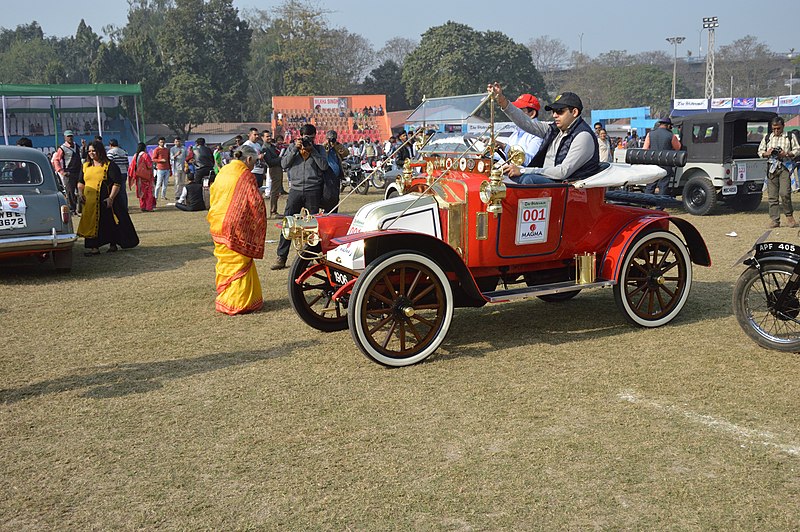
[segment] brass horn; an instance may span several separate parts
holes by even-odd
[[[506,162],[515,164],[517,166],[524,166],[526,154],[520,146],[516,145],[509,146],[509,148]]]

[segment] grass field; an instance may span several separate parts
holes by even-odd
[[[286,270],[271,272],[275,243],[257,266],[264,289],[264,311],[232,318],[214,312],[214,263],[205,213],[182,213],[168,206],[153,213],[131,213],[142,242],[137,249],[87,258],[78,249],[72,274],[56,275],[50,264],[0,269],[3,354],[0,358],[1,442],[0,529],[169,529],[365,530],[692,529],[797,530],[800,526],[800,356],[762,350],[746,338],[732,316],[730,292],[743,267],[730,265],[754,243],[768,221],[765,202],[756,213],[690,217],[710,246],[714,267],[695,267],[695,282],[686,308],[672,324],[652,331],[627,326],[608,289],[588,292],[560,305],[533,300],[457,311],[444,346],[425,363],[404,369],[387,370],[361,357],[347,331],[324,334],[305,326],[291,310],[286,297]],[[778,229],[773,239],[800,242],[796,230]],[[343,212],[379,195],[348,199]],[[270,226],[267,239],[277,239],[277,229]]]

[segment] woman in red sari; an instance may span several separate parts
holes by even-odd
[[[129,189],[132,188],[132,184],[136,182],[136,194],[139,199],[140,207],[143,212],[151,212],[155,210],[154,184],[154,180],[152,167],[153,163],[151,157],[147,154],[145,143],[139,143],[137,147],[137,151],[128,169],[128,183]]]
[[[231,315],[259,310],[263,304],[261,287],[253,258],[263,258],[266,230],[266,210],[263,197],[258,189],[255,178],[251,171],[258,159],[258,155],[251,146],[240,146],[234,154],[234,160],[222,167],[210,188],[210,208],[207,216],[214,245],[214,254],[217,259],[216,272],[216,285],[217,289],[216,310]]]

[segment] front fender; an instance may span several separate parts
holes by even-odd
[[[460,288],[468,300],[462,301],[460,306],[479,306],[485,304],[486,300],[482,295],[468,267],[454,249],[438,238],[425,234],[407,231],[392,231],[394,232],[365,233],[364,243],[365,263],[368,265],[379,256],[398,249],[408,249],[425,255],[439,264],[451,280],[456,282],[454,288]]]
[[[705,266],[711,266],[710,256],[704,241],[698,231],[691,223],[679,218],[674,218],[668,215],[648,215],[633,221],[624,227],[614,236],[603,254],[600,273],[601,279],[618,279],[624,257],[630,247],[641,233],[655,229],[668,230],[671,221],[680,231],[687,245],[693,263]]]

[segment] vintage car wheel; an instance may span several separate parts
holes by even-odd
[[[708,214],[715,206],[717,201],[717,193],[712,183],[708,178],[701,176],[695,176],[688,181],[684,186],[682,194],[684,207],[691,214],[701,216]]]
[[[325,270],[317,271],[300,284],[295,282],[308,268],[317,264],[316,260],[312,261],[298,256],[291,265],[288,276],[288,292],[290,303],[295,311],[305,323],[318,330],[325,332],[332,332],[347,329],[347,312],[341,302],[332,302],[332,296],[335,290],[326,274]],[[306,248],[306,251],[319,251],[319,246],[315,248]],[[323,308],[332,310],[323,312]]]
[[[393,188],[386,193],[386,195],[385,199],[390,199],[396,197],[400,195],[399,191]]]
[[[573,290],[573,291],[542,295],[537,297],[541,300],[550,303],[556,303],[566,301],[573,298],[579,294],[581,290]]]
[[[354,340],[366,357],[382,365],[395,367],[415,364],[425,359],[439,347],[448,332],[453,313],[453,296],[451,287],[445,273],[439,265],[428,257],[409,250],[400,250],[381,256],[370,264],[359,277],[353,287],[348,314],[350,330]]]
[[[758,272],[754,267],[748,268],[739,278],[733,291],[733,306],[735,315],[740,326],[749,337],[762,347],[783,352],[800,352],[800,322],[797,318],[800,313],[800,301],[797,293],[790,294],[784,308],[776,309],[775,304],[781,291],[793,274],[793,266],[775,262],[770,263],[762,263],[764,285]]]
[[[68,273],[71,271],[73,263],[73,253],[72,248],[65,250],[52,252],[52,255],[54,266],[57,272],[62,273]]]
[[[629,322],[645,327],[657,327],[670,322],[682,309],[688,297],[692,281],[692,272],[689,252],[682,240],[669,231],[654,231],[639,236],[629,249],[624,257],[618,282],[614,287],[614,294],[617,304]]]

